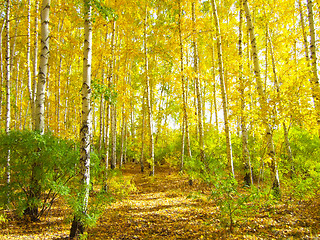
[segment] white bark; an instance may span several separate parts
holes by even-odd
[[[180,54],[180,71],[182,87],[183,108],[182,132],[182,137],[181,158],[181,170],[183,170],[184,162],[184,157],[185,141],[186,139],[188,156],[192,157],[190,144],[189,135],[189,126],[188,122],[187,105],[187,101],[186,84],[186,80],[187,80],[184,75],[184,65],[183,60],[184,62],[184,56],[183,51],[184,51],[183,47],[182,32],[182,25],[181,20],[182,22],[182,17],[181,0],[179,0],[179,26],[178,24],[179,30],[179,34]]]
[[[147,23],[148,25],[147,18],[148,14],[147,7],[147,5],[145,11],[144,32],[144,46],[145,66],[145,74],[146,82],[147,98],[147,102],[149,126],[149,133],[150,137],[149,141],[150,147],[150,156],[151,160],[152,170],[151,174],[154,175],[155,168],[154,151],[154,145],[153,128],[153,124],[152,103],[152,98],[151,100],[152,95],[151,91],[152,91],[151,87],[151,83],[149,75],[148,63],[148,59],[147,38]]]
[[[91,73],[92,51],[92,34],[91,11],[91,7],[87,1],[85,1],[86,17],[84,27],[84,50],[83,73],[82,98],[82,126],[80,131],[81,145],[81,156],[80,161],[81,167],[81,171],[83,175],[83,183],[86,188],[83,210],[86,211],[87,206],[88,202],[89,193],[90,175],[90,149],[91,143],[90,143],[92,128],[92,120],[91,115],[92,111],[91,106]]]
[[[235,176],[233,162],[233,156],[232,151],[231,138],[229,126],[228,112],[227,99],[225,84],[223,63],[222,52],[221,34],[219,20],[216,5],[215,0],[211,0],[213,10],[213,14],[215,22],[217,39],[218,62],[219,68],[219,73],[221,92],[222,96],[223,110],[225,129],[227,152],[228,163],[229,163],[232,175]]]
[[[117,133],[116,112],[116,105],[113,101],[115,99],[111,99],[110,111],[111,117],[110,128],[111,126],[111,169],[115,169],[116,167],[117,157],[116,153]],[[111,52],[112,60],[110,63],[109,88],[110,88],[112,92],[115,86],[115,75],[114,71],[115,67],[115,58],[114,54],[115,50],[115,21],[113,21],[111,45]]]
[[[31,120],[32,118],[32,114],[34,106],[32,99],[33,94],[32,85],[31,66],[30,54],[31,48],[31,8],[31,0],[28,0],[28,14],[27,19],[28,23],[27,28],[27,72],[28,86],[29,96],[29,100],[31,108]],[[32,120],[31,123],[32,125]]]
[[[203,114],[202,110],[202,106],[201,89],[199,77],[199,62],[198,57],[197,44],[195,26],[196,22],[195,11],[195,2],[192,2],[192,15],[193,31],[192,35],[193,35],[192,41],[193,55],[193,65],[195,76],[195,96],[196,94],[195,104],[197,112],[198,120],[198,133],[199,137],[200,157],[202,162],[205,162],[204,141],[203,118],[202,115]]]
[[[34,39],[34,54],[33,67],[34,77],[32,85],[32,99],[31,103],[32,107],[32,120],[31,118],[32,124],[32,129],[35,130],[35,126],[36,110],[37,83],[38,75],[38,30],[38,21],[39,23],[38,17],[39,5],[39,1],[36,1],[35,11],[35,15],[34,22],[35,23],[34,34],[35,38]]]
[[[11,78],[10,80],[11,75],[10,62],[11,64],[10,43],[10,14],[11,2],[12,1],[8,0],[6,2],[6,31],[6,82],[6,126],[5,130],[8,135],[10,131],[11,117],[11,100],[10,102],[11,94],[11,90],[10,92],[11,86]],[[10,163],[10,149],[7,156],[7,167],[6,171],[7,179],[7,183],[9,186],[11,179],[10,181],[11,176]],[[8,200],[9,202],[9,197]]]
[[[250,34],[251,45],[254,65],[254,69],[256,80],[257,89],[259,96],[260,110],[264,126],[265,126],[266,134],[267,141],[268,155],[271,159],[271,171],[273,175],[274,180],[273,187],[276,191],[280,191],[280,184],[276,158],[275,153],[273,141],[273,136],[270,125],[269,125],[266,113],[268,105],[267,104],[265,92],[263,91],[263,87],[261,79],[260,68],[259,64],[258,53],[255,35],[254,28],[249,8],[248,1],[244,0],[243,4],[246,15],[247,23],[248,30]]]
[[[46,82],[48,74],[48,69],[49,47],[49,16],[50,4],[50,0],[43,0],[42,4],[41,15],[41,52],[39,70],[38,82],[37,87],[36,114],[35,129],[43,134],[44,130],[44,110],[45,94],[45,90]]]
[[[82,96],[82,119],[80,133],[80,137],[81,141],[80,146],[80,172],[82,180],[83,191],[81,197],[83,201],[81,204],[81,210],[82,214],[87,214],[88,202],[89,198],[90,176],[90,162],[91,140],[92,127],[91,106],[91,75],[92,53],[92,32],[91,11],[91,7],[90,0],[84,0],[85,17],[84,28],[84,44],[83,73]],[[70,237],[71,239],[80,234],[83,234],[85,226],[81,215],[79,216],[75,216],[70,233]]]
[[[243,31],[242,33],[243,17],[243,13],[242,0],[240,0],[239,23],[239,55],[240,59],[239,64],[239,78],[241,105],[241,113],[240,113],[242,144],[242,155],[244,167],[245,174],[244,179],[246,185],[248,185],[253,184],[253,180],[251,164],[249,151],[248,146],[248,136],[247,129],[246,125],[247,123],[245,115],[245,87],[243,75],[243,60],[242,39]]]
[[[307,0],[308,14],[309,23],[310,35],[311,42],[310,43],[310,50],[311,56],[310,54],[311,68],[311,79],[312,91],[315,107],[317,118],[318,132],[319,138],[320,136],[320,92],[319,79],[317,67],[316,45],[316,36],[314,19],[313,8],[313,1],[311,0]]]

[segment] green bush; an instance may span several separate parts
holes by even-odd
[[[38,132],[34,131],[11,131],[8,135],[3,133],[0,136],[0,163],[2,167],[6,168],[8,154],[10,151],[10,170],[11,180],[8,186],[3,178],[1,184],[7,187],[0,189],[1,198],[0,204],[3,206],[9,203],[9,207],[13,207],[21,217],[24,214],[30,215],[32,220],[38,220],[46,211],[50,210],[51,206],[58,196],[68,195],[70,188],[67,183],[75,176],[76,164],[79,158],[79,154],[75,146],[74,142],[60,139],[48,133],[42,135]]]

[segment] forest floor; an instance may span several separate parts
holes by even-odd
[[[240,212],[247,217],[236,216],[233,230],[231,234],[228,227],[228,219],[222,217],[221,212],[214,199],[209,199],[210,188],[206,185],[196,181],[190,186],[188,176],[179,174],[178,170],[165,166],[156,167],[156,177],[151,177],[146,173],[140,173],[140,165],[133,163],[128,163],[123,170],[123,178],[135,186],[135,190],[118,200],[106,206],[104,212],[95,227],[89,229],[88,239],[214,239],[320,239],[320,199],[305,201],[295,201],[289,199],[278,201],[272,205],[264,206],[249,213]],[[8,213],[7,220],[0,225],[0,239],[67,239],[70,227],[71,215],[70,210],[66,209],[64,203],[54,204],[52,211],[39,222],[33,223],[27,223],[23,220],[13,217],[13,213]]]

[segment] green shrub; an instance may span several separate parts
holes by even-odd
[[[79,158],[78,150],[76,152],[74,142],[60,139],[48,133],[42,135],[38,132],[34,131],[11,131],[8,135],[4,133],[0,135],[0,163],[3,168],[6,164],[9,150],[10,152],[10,168],[11,180],[8,186],[3,179],[1,183],[7,187],[0,189],[1,199],[0,204],[3,206],[9,202],[9,206],[13,207],[17,212],[19,216],[25,214],[30,215],[32,220],[38,220],[46,211],[50,210],[53,203],[59,196],[63,196],[68,194],[70,190],[68,183],[75,174],[75,168]]]

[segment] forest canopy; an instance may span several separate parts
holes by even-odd
[[[211,182],[226,180],[226,186],[235,186],[233,181],[249,186],[267,186],[276,199],[289,192],[295,192],[297,198],[312,197],[318,189],[320,173],[319,157],[320,143],[320,90],[318,73],[320,2],[310,0],[239,0],[235,1],[223,0],[88,0],[80,1],[42,0],[7,0],[0,3],[0,124],[1,136],[0,145],[2,186],[19,180],[19,159],[25,159],[19,154],[25,151],[16,141],[29,140],[33,147],[29,149],[40,156],[51,149],[37,145],[43,141],[50,144],[57,160],[56,171],[48,172],[51,185],[64,160],[58,157],[70,148],[70,154],[78,159],[79,164],[69,161],[70,172],[61,181],[69,182],[69,177],[82,179],[83,189],[79,190],[85,203],[78,212],[86,213],[89,195],[90,169],[94,164],[99,170],[94,173],[103,189],[108,192],[107,182],[109,171],[123,167],[126,162],[139,162],[142,172],[149,171],[152,176],[157,174],[157,166],[169,164],[188,174],[191,184],[194,179]],[[30,160],[30,180],[28,188],[32,197],[39,200],[48,187],[40,187],[35,175],[53,165],[47,157],[45,162]],[[39,219],[38,204],[23,205],[35,219]],[[81,215],[75,211],[74,222],[84,223]],[[95,164],[90,163],[90,154],[94,157]]]

